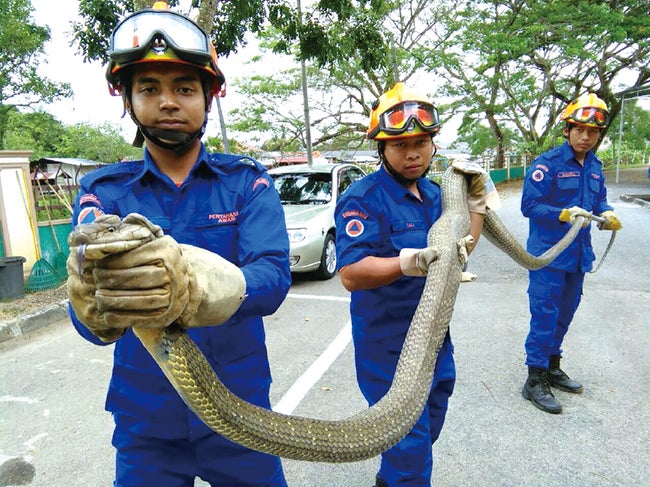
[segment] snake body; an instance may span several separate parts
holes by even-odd
[[[376,456],[401,440],[410,430],[420,415],[429,393],[438,352],[449,327],[462,272],[458,256],[457,241],[469,233],[469,215],[467,205],[467,184],[462,174],[449,167],[442,180],[442,215],[428,231],[428,245],[438,248],[439,256],[430,266],[421,298],[411,322],[397,366],[393,382],[388,392],[378,403],[346,419],[328,420],[286,415],[255,406],[234,395],[218,378],[201,352],[181,327],[175,324],[163,329],[132,328],[133,330],[188,406],[214,431],[235,442],[256,450],[290,459],[336,463],[358,461]],[[526,268],[537,268],[549,262],[563,249],[560,245],[539,258],[528,255],[503,226],[495,213],[488,210],[484,232],[488,239]],[[110,232],[101,226],[83,232],[83,241],[101,257],[103,242],[111,253],[118,238],[127,238],[133,224],[127,215],[122,224],[113,220]],[[574,238],[583,220],[579,219],[571,228]],[[572,238],[568,236],[563,244],[565,248]],[[69,242],[75,245],[74,231]],[[137,230],[136,237],[142,239],[141,230]]]

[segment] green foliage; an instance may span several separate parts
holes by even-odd
[[[67,127],[60,146],[58,148],[59,157],[83,157],[95,161],[108,163],[128,159],[140,159],[142,155],[142,149],[134,147],[126,142],[117,129],[107,123],[100,126],[95,126],[87,124],[78,124]]]
[[[57,153],[58,147],[61,143],[65,129],[60,122],[56,120],[53,116],[43,111],[39,111],[32,113],[20,113],[14,109],[9,115],[5,140],[5,148],[15,150],[29,150],[33,151],[32,159],[36,160],[46,156],[51,156]]]
[[[50,39],[49,29],[32,23],[30,16],[33,9],[29,0],[0,0],[0,17],[3,22],[0,31],[0,150],[5,148],[5,136],[10,114],[17,108],[30,107],[38,103],[48,103],[60,98],[70,96],[70,86],[65,83],[56,83],[42,77],[36,70],[41,64],[47,62],[44,52],[44,43]]]
[[[230,149],[231,153],[255,157],[257,151],[253,147],[234,139],[228,139]],[[209,152],[216,152],[225,153],[225,147],[222,139],[218,137],[209,137],[204,140],[206,147]]]
[[[124,159],[139,159],[142,155],[142,149],[134,147],[125,141],[118,129],[109,124],[94,126],[87,124],[79,124],[71,126],[63,125],[51,115],[41,111],[33,113],[20,113],[14,110],[11,114],[7,128],[6,144],[8,149],[33,151],[32,160],[37,160],[44,157],[62,157],[83,158],[103,162],[113,162]]]

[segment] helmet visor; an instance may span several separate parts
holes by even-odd
[[[194,64],[205,64],[211,60],[210,39],[200,27],[186,17],[171,11],[144,10],[127,17],[118,24],[111,35],[110,44],[111,57],[114,62],[124,64],[137,61],[143,58],[150,49],[156,49],[157,43],[153,41],[163,39],[179,58]]]
[[[576,123],[587,124],[592,124],[598,127],[603,127],[607,126],[608,116],[604,110],[594,107],[578,108],[569,118]]]
[[[412,121],[416,122],[424,132],[434,133],[438,130],[440,123],[438,112],[434,106],[426,103],[420,102],[408,101],[399,104],[389,109],[380,116],[379,123],[379,130],[390,135],[398,135],[408,130]]]

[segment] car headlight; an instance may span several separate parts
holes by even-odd
[[[296,243],[301,242],[305,240],[307,236],[307,228],[297,228],[295,229],[289,229],[287,230],[290,243]]]

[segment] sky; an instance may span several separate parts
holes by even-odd
[[[135,133],[134,124],[128,116],[122,118],[123,112],[121,98],[110,96],[105,77],[105,67],[99,62],[85,62],[75,46],[70,45],[72,38],[72,21],[77,19],[78,0],[57,0],[55,4],[50,0],[30,0],[34,9],[32,17],[36,24],[49,26],[51,38],[44,46],[46,64],[42,64],[39,68],[40,73],[53,81],[70,83],[74,96],[42,108],[64,124],[88,123],[98,125],[108,122],[116,126],[129,142]],[[245,69],[252,69],[243,63],[254,55],[254,48],[246,48],[238,53],[219,60],[219,64],[227,79],[232,78],[234,73],[241,73]],[[221,107],[224,114],[235,108],[242,99],[230,88],[225,98],[220,99]],[[214,104],[206,132],[208,136],[221,136],[216,107]]]
[[[82,56],[75,46],[70,45],[72,38],[72,21],[78,19],[77,12],[78,0],[30,0],[34,8],[32,16],[37,25],[46,25],[50,26],[51,40],[45,44],[46,62],[38,69],[41,74],[54,81],[69,83],[74,93],[74,97],[46,106],[41,107],[64,124],[88,123],[95,125],[101,125],[107,122],[119,128],[126,140],[130,141],[135,133],[134,125],[128,116],[122,118],[123,111],[121,97],[114,97],[109,94],[104,74],[105,69],[99,62],[85,63]],[[246,64],[256,53],[255,47],[251,45],[226,58],[220,58],[219,65],[228,80],[240,77],[242,73],[253,74],[264,74],[264,70],[277,69],[277,62],[258,63],[254,65]],[[460,118],[445,123],[442,131],[437,137],[437,142],[444,146],[452,142],[457,136],[457,129],[460,123]],[[243,101],[230,83],[226,97],[219,100],[222,112],[226,115]],[[207,136],[221,137],[216,105],[213,105],[206,132]],[[650,109],[650,99],[646,98],[640,104],[645,108]]]
[[[72,20],[80,20],[77,14],[78,0],[57,0],[55,9],[52,0],[30,0],[34,9],[32,16],[36,24],[50,26],[51,40],[45,44],[47,64],[40,65],[39,72],[53,81],[70,83],[74,96],[42,108],[64,124],[89,123],[93,125],[101,125],[107,122],[117,127],[127,141],[131,141],[135,133],[134,124],[128,116],[122,118],[123,111],[121,97],[113,97],[109,93],[104,75],[106,69],[98,62],[85,63],[76,46],[69,45],[72,39]],[[221,109],[225,116],[243,101],[237,93],[233,83],[228,84],[228,80],[252,74],[263,74],[269,70],[277,68],[277,61],[252,64],[246,64],[257,53],[252,41],[248,46],[229,56],[219,59],[219,65],[227,79],[227,96],[220,99]],[[443,146],[452,142],[457,136],[456,129],[460,122],[459,118],[446,123],[443,130],[437,137],[437,142]],[[206,136],[222,137],[215,103],[209,118]]]

